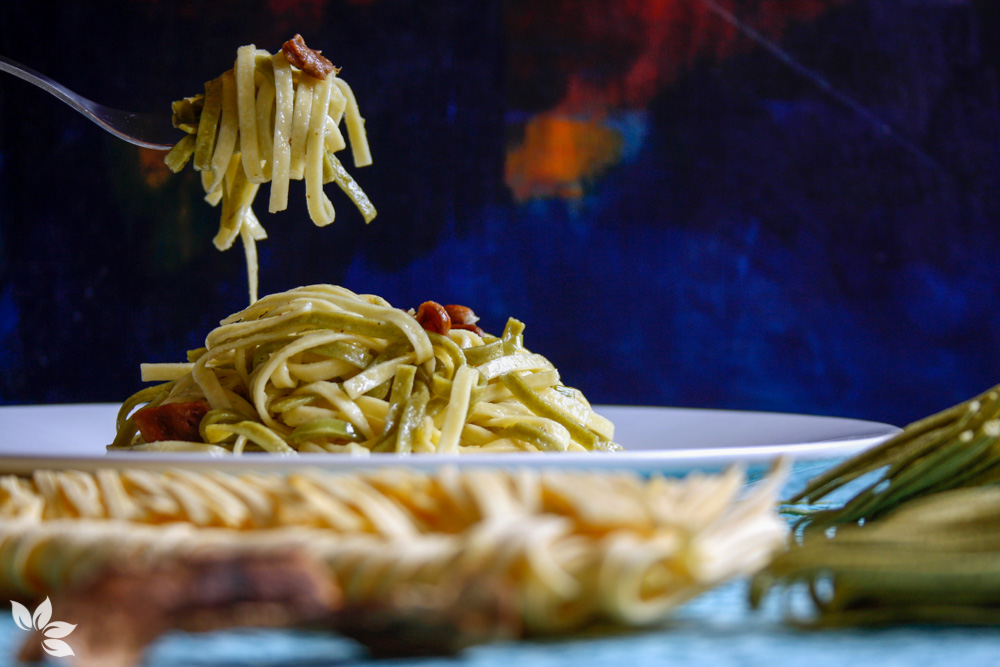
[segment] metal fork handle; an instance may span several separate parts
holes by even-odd
[[[5,71],[44,90],[81,113],[107,131],[124,140],[136,145],[157,150],[169,150],[173,145],[162,141],[151,141],[139,135],[142,131],[163,123],[163,118],[154,114],[138,113],[109,109],[73,92],[46,76],[22,64],[0,55],[0,71]],[[136,133],[129,133],[129,129],[134,129]]]

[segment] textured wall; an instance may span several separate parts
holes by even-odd
[[[237,45],[253,42],[272,51],[297,31],[344,69],[367,119],[375,165],[352,171],[380,211],[368,228],[339,192],[330,192],[339,220],[321,230],[309,223],[301,184],[293,184],[289,210],[272,216],[255,207],[271,236],[260,245],[263,293],[312,282],[334,282],[409,307],[427,299],[471,305],[494,331],[512,314],[527,323],[527,345],[551,358],[594,402],[761,409],[852,416],[904,423],[1000,383],[997,355],[1000,221],[1000,17],[993,2],[866,0],[686,0],[446,2],[431,0],[216,2],[148,0],[130,3],[4,3],[0,8],[0,50],[107,104],[139,110],[163,109],[232,65]],[[247,302],[242,252],[211,247],[218,212],[202,202],[196,173],[166,173],[157,155],[119,143],[42,92],[0,75],[0,403],[116,401],[137,389],[139,362],[177,360],[221,318]]]

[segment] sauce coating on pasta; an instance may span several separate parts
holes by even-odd
[[[426,301],[415,311],[395,308],[378,296],[357,294],[337,285],[312,285],[270,295],[226,319],[206,337],[205,348],[189,351],[187,363],[143,364],[143,379],[161,383],[138,392],[123,404],[112,449],[143,451],[201,451],[218,454],[264,451],[273,453],[326,452],[366,456],[375,453],[580,452],[617,450],[612,423],[594,411],[581,392],[565,385],[550,360],[524,347],[524,324],[511,317],[498,337],[482,331],[472,308]]]

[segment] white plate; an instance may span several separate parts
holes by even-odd
[[[763,464],[782,456],[798,459],[845,456],[873,446],[900,430],[894,426],[871,421],[775,413],[649,407],[595,406],[596,410],[616,423],[616,439],[627,451],[620,453],[487,454],[458,456],[381,454],[363,458],[324,454],[281,456],[262,454],[215,457],[195,454],[105,453],[105,445],[113,439],[118,404],[78,404],[66,405],[0,407],[0,472],[23,474],[42,467],[90,470],[102,467],[132,467],[155,468],[212,466],[221,469],[285,469],[307,465],[332,469],[365,468],[390,464],[432,468],[447,464],[629,469],[647,472],[716,468],[736,463]]]

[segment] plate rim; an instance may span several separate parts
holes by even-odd
[[[141,453],[113,452],[75,456],[36,454],[7,454],[0,443],[0,474],[30,474],[37,469],[68,469],[91,471],[104,468],[173,469],[211,468],[223,472],[289,472],[297,468],[316,468],[337,471],[382,469],[400,467],[430,471],[446,467],[531,468],[547,469],[630,470],[645,473],[725,468],[735,465],[751,466],[772,464],[780,458],[799,460],[829,459],[852,455],[883,442],[902,430],[888,423],[843,417],[769,411],[672,406],[595,404],[594,409],[599,413],[606,409],[642,412],[651,411],[717,414],[723,413],[751,417],[755,415],[837,421],[855,425],[859,433],[811,442],[631,450],[613,453],[557,453],[553,452],[446,455],[429,454],[423,455],[375,454],[365,457],[351,457],[326,454],[270,455],[230,457],[190,453]],[[5,412],[19,410],[88,409],[116,410],[121,403],[82,403],[0,405],[0,429]]]

